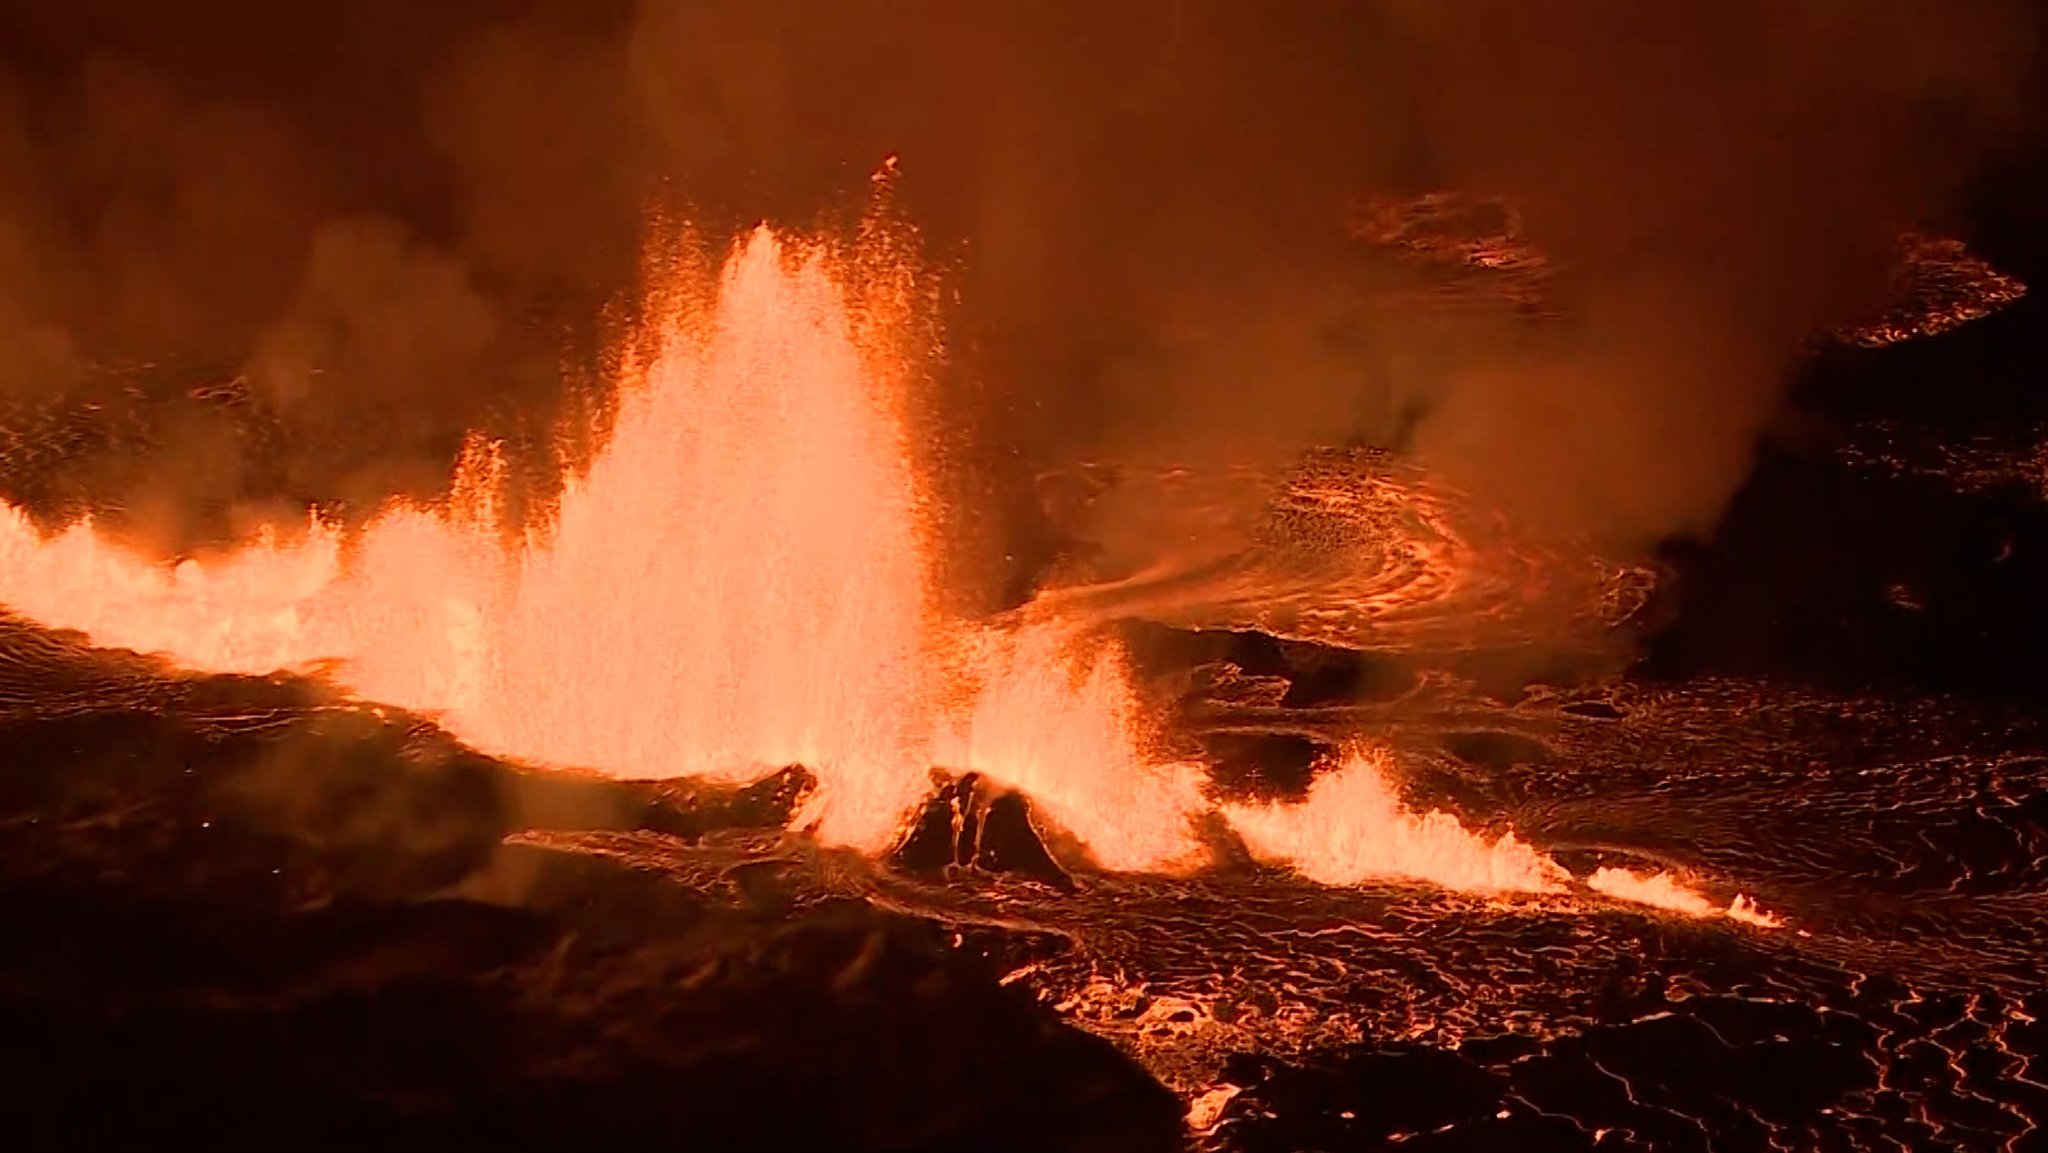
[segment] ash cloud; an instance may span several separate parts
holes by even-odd
[[[902,157],[901,199],[955,289],[941,435],[969,444],[1009,534],[990,549],[1028,566],[1031,476],[1081,459],[1271,461],[1321,441],[1393,440],[1533,525],[1630,546],[1709,529],[1772,417],[1802,334],[1871,304],[1901,225],[1939,220],[1977,161],[2034,129],[2020,108],[2037,39],[2032,6],[2003,0],[1728,0],[1718,4],[1341,2],[798,0],[759,3],[367,2],[319,13],[224,0],[166,11],[138,0],[9,0],[0,19],[0,390],[17,400],[90,389],[98,365],[186,354],[236,371],[293,435],[289,494],[349,498],[431,485],[465,429],[514,411],[542,423],[558,397],[563,336],[631,287],[642,211],[666,197],[715,232],[765,218],[801,225],[855,207],[883,156]],[[1344,238],[1348,205],[1445,188],[1508,197],[1558,270],[1551,287],[1568,316],[1553,326],[1430,311]],[[1150,514],[1092,526],[1107,537],[1154,533]]]

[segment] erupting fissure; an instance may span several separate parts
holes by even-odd
[[[762,228],[737,247],[710,294],[694,283],[659,285],[646,358],[627,357],[608,438],[567,484],[548,523],[509,533],[496,505],[503,464],[494,445],[472,441],[440,506],[392,504],[353,537],[316,519],[290,538],[270,531],[222,559],[167,568],[112,544],[86,519],[45,537],[22,510],[0,502],[0,602],[37,621],[204,671],[260,674],[319,666],[349,693],[426,713],[477,749],[525,762],[645,778],[693,776],[745,781],[799,763],[819,781],[800,819],[823,841],[875,852],[887,849],[931,788],[931,766],[972,773],[1030,796],[1037,811],[1114,870],[1171,870],[1201,863],[1198,818],[1217,811],[1258,854],[1330,885],[1394,876],[1476,891],[1557,892],[1570,878],[1556,863],[1510,835],[1489,842],[1444,813],[1409,813],[1371,755],[1357,752],[1321,778],[1300,806],[1212,806],[1200,766],[1154,758],[1120,652],[1038,605],[1008,629],[941,618],[930,594],[931,520],[912,462],[904,406],[908,372],[887,284],[861,285],[863,261],[836,262],[823,247],[793,248]],[[1709,913],[1658,888],[1651,902],[1680,912]],[[1594,881],[1603,892],[1639,900],[1648,889]]]
[[[1128,685],[1114,656],[1071,651],[1073,639],[1049,622],[1008,636],[935,618],[928,593],[928,522],[906,435],[904,365],[872,323],[890,310],[850,295],[891,285],[844,283],[823,247],[799,252],[762,228],[737,248],[712,294],[686,283],[656,286],[651,360],[628,363],[604,447],[566,485],[553,518],[508,549],[494,501],[501,464],[493,446],[476,441],[465,453],[447,501],[434,508],[395,503],[349,540],[317,519],[291,540],[272,533],[215,562],[165,568],[118,548],[85,520],[45,539],[20,509],[0,507],[0,601],[33,619],[207,671],[261,674],[322,664],[348,692],[430,714],[459,738],[485,751],[537,764],[594,768],[622,776],[745,779],[802,763],[820,782],[802,818],[825,842],[884,850],[930,787],[930,765],[943,764],[1027,790],[1110,865],[1144,869],[1193,853],[1184,815],[1200,802],[1193,771],[1160,775],[1143,755]],[[1157,828],[1139,828],[1107,798],[1135,781],[1176,781],[1171,797],[1155,789],[1140,803],[1170,810]],[[961,708],[957,686],[934,684],[934,668],[958,669],[979,693]]]

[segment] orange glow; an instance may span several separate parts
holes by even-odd
[[[322,665],[350,693],[427,713],[473,747],[517,760],[639,777],[755,778],[797,762],[820,780],[800,819],[829,843],[884,849],[930,787],[931,765],[972,772],[1031,796],[1037,812],[1082,841],[1104,867],[1161,870],[1200,863],[1190,819],[1205,808],[1199,766],[1154,763],[1119,651],[1039,618],[1008,632],[931,620],[920,494],[903,428],[899,352],[917,305],[879,235],[847,270],[868,292],[849,301],[820,253],[795,262],[772,234],[759,231],[731,258],[713,295],[681,277],[656,289],[661,321],[647,364],[628,363],[608,437],[585,471],[569,480],[553,520],[510,549],[493,499],[504,467],[492,444],[472,442],[441,507],[390,506],[351,541],[317,521],[292,541],[271,533],[217,562],[164,567],[121,549],[82,521],[44,540],[20,511],[0,505],[0,601],[39,621],[206,671],[261,673]]]
[[[938,760],[949,767],[973,772],[1030,797],[1035,809],[1086,844],[1099,865],[1118,870],[1167,870],[1198,864],[1201,851],[1193,831],[1193,819],[1206,808],[1200,765],[1163,763],[1150,757],[1121,652],[1049,622],[1032,622],[1012,634],[989,632],[966,639],[980,683],[964,722],[938,745]]]
[[[750,777],[800,762],[820,778],[808,815],[824,840],[880,849],[928,785],[930,710],[923,681],[926,590],[918,501],[887,357],[863,355],[841,290],[818,252],[797,262],[763,229],[728,262],[713,305],[694,304],[685,284],[671,288],[651,364],[629,367],[609,440],[585,473],[569,482],[554,523],[507,551],[490,500],[496,458],[488,446],[471,446],[445,508],[391,507],[367,526],[345,566],[339,532],[315,522],[298,541],[269,536],[217,563],[163,568],[115,547],[82,522],[45,541],[17,509],[0,509],[0,601],[49,625],[85,631],[96,643],[158,653],[200,670],[262,673],[333,661],[335,679],[354,694],[431,713],[456,735],[483,750],[541,764],[592,767],[621,775]]]
[[[478,706],[452,714],[455,732],[489,750],[550,764],[595,766],[620,775],[749,778],[793,762],[809,766],[822,783],[811,812],[826,840],[879,848],[928,785],[924,755],[924,570],[913,483],[890,382],[865,373],[839,289],[817,254],[791,270],[780,245],[766,231],[757,233],[727,267],[706,333],[686,313],[669,318],[654,362],[624,390],[610,441],[586,474],[570,483],[547,540],[527,549],[496,619],[487,690]]]
[[[1292,804],[1225,804],[1219,810],[1257,859],[1290,867],[1312,882],[1347,887],[1375,880],[1408,879],[1466,892],[1563,894],[1573,882],[1573,875],[1551,858],[1509,832],[1492,841],[1463,827],[1454,816],[1438,810],[1419,814],[1405,807],[1385,772],[1385,755],[1377,750],[1353,747],[1336,767],[1322,771],[1311,784],[1306,800]],[[1583,880],[1586,887],[1611,898],[1700,918],[1721,916],[1760,928],[1781,928],[1784,922],[1739,894],[1723,909],[1667,872],[1648,874],[1604,866]]]
[[[1728,918],[1760,928],[1781,928],[1784,924],[1783,919],[1758,907],[1752,899],[1743,894],[1737,894],[1723,914]]]
[[[1296,804],[1224,805],[1221,812],[1257,858],[1289,865],[1308,879],[1331,885],[1355,885],[1372,879],[1406,878],[1466,892],[1558,892],[1570,878],[1563,868],[1510,833],[1491,841],[1464,828],[1452,815],[1437,810],[1418,815],[1405,807],[1384,773],[1381,754],[1361,748],[1348,751],[1340,765],[1316,777],[1305,800]]]
[[[1603,867],[1596,870],[1587,880],[1588,887],[1619,900],[1642,904],[1695,917],[1710,917],[1720,911],[1710,900],[1683,885],[1669,872],[1641,873],[1618,867]]]
[[[424,713],[479,750],[526,762],[643,778],[694,776],[743,782],[800,763],[819,781],[798,820],[826,843],[883,851],[930,791],[932,766],[973,773],[1030,797],[1035,811],[1111,870],[1184,871],[1207,860],[1197,823],[1219,813],[1257,855],[1330,886],[1403,878],[1470,892],[1560,893],[1572,880],[1562,867],[1510,833],[1488,840],[1446,814],[1405,808],[1380,753],[1356,748],[1315,780],[1302,804],[1212,805],[1201,766],[1160,756],[1119,648],[1101,636],[1084,597],[1053,592],[996,626],[935,618],[926,511],[903,412],[920,310],[904,254],[875,232],[845,261],[817,248],[797,253],[763,229],[739,246],[714,282],[683,260],[649,300],[654,329],[628,346],[616,413],[545,525],[506,525],[497,502],[507,467],[494,443],[468,443],[443,502],[390,505],[353,536],[315,519],[295,533],[266,532],[237,552],[167,567],[125,550],[83,520],[45,538],[22,511],[0,502],[0,602],[41,623],[215,673],[318,669],[351,694]],[[1741,896],[1725,911],[1670,879],[1603,868],[1587,884],[1608,895],[1693,915],[1778,924]],[[1448,568],[1427,542],[1406,552],[1426,588]],[[1350,496],[1309,490],[1297,501],[1350,508]]]
[[[1613,898],[1699,918],[1723,916],[1761,928],[1779,928],[1784,924],[1781,919],[1760,909],[1745,895],[1738,894],[1724,910],[1705,896],[1686,886],[1669,872],[1641,873],[1618,867],[1601,867],[1585,880],[1588,887]]]

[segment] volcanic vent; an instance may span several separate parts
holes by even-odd
[[[901,336],[900,271],[817,242],[793,245],[762,228],[743,240],[715,276],[677,248],[657,256],[645,357],[624,356],[612,425],[543,524],[502,523],[500,448],[473,438],[440,505],[392,504],[353,536],[315,518],[289,539],[273,532],[221,561],[163,566],[109,544],[84,520],[46,540],[19,510],[5,510],[0,601],[46,624],[207,672],[258,674],[319,668],[354,696],[427,714],[474,748],[516,761],[642,779],[681,777],[743,783],[801,764],[818,782],[798,821],[825,842],[880,853],[902,836],[939,767],[1026,794],[1038,815],[1104,867],[1185,872],[1208,855],[1195,831],[1204,818],[1240,828],[1256,853],[1329,878],[1407,877],[1480,891],[1556,891],[1569,875],[1513,838],[1479,839],[1439,812],[1415,824],[1370,759],[1356,756],[1293,810],[1213,804],[1198,764],[1165,755],[1111,638],[1060,615],[1057,596],[990,623],[942,619],[930,586],[933,517],[910,463]]]

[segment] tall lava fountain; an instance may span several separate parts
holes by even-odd
[[[928,784],[931,713],[925,681],[926,564],[897,382],[883,356],[864,356],[824,252],[795,255],[764,228],[728,261],[713,302],[694,304],[687,284],[659,294],[651,361],[627,366],[610,437],[586,470],[569,480],[554,518],[508,550],[495,511],[495,452],[479,444],[466,453],[446,508],[391,507],[346,548],[337,529],[315,522],[301,541],[269,538],[215,566],[187,563],[169,573],[111,548],[84,522],[45,542],[13,508],[0,525],[0,600],[41,620],[209,670],[261,673],[328,661],[351,692],[435,714],[452,732],[484,750],[542,763],[600,768],[619,775],[744,777],[801,762],[821,781],[812,807],[825,840],[879,848]]]
[[[790,271],[780,244],[761,231],[733,258],[704,332],[679,310],[664,320],[655,361],[625,391],[609,445],[585,475],[570,482],[549,541],[526,551],[494,624],[479,695],[452,718],[457,731],[487,747],[553,763],[597,766],[636,776],[732,776],[801,762],[820,776],[827,838],[877,845],[926,786],[925,564],[902,420],[887,373],[869,370],[851,341],[843,297],[817,253]]]

